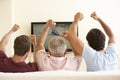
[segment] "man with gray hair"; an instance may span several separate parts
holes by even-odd
[[[48,44],[49,50],[50,51],[52,56],[59,57],[61,57],[65,55],[64,52],[65,54],[66,48],[66,44],[62,37],[58,36],[54,36],[56,37],[52,37],[49,42]]]
[[[55,36],[50,39],[48,44],[49,52],[46,52],[45,49],[44,45],[49,29],[53,27],[55,24],[53,20],[48,20],[45,26],[40,35],[37,43],[36,52],[36,61],[38,65],[38,68],[41,72],[41,70],[44,71],[59,70],[76,70],[74,71],[78,70],[82,60],[81,56],[77,55],[76,54],[76,53],[73,54],[76,56],[71,57],[66,55],[67,52],[66,51],[67,47],[66,49],[66,44],[62,36]],[[77,16],[76,14],[75,16]]]

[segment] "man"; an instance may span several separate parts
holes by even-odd
[[[80,18],[80,13],[76,13],[79,14],[78,17],[77,21],[74,21],[71,26],[69,30],[63,34],[64,38],[65,36],[66,38],[70,43],[72,47],[73,47],[77,54],[82,55],[86,62],[87,66],[87,71],[102,71],[117,70],[117,59],[118,61],[117,50],[115,44],[115,39],[112,31],[108,26],[108,25],[104,23],[100,17],[99,18],[95,12],[94,11],[91,15],[91,17],[98,21],[102,26],[102,27],[107,35],[108,37],[108,45],[106,50],[104,50],[105,42],[105,36],[102,32],[101,30],[94,28],[96,29],[91,29],[88,33],[86,37],[89,46],[85,45],[84,44],[75,34],[74,32],[76,27],[78,27],[75,25],[77,25]]]
[[[50,39],[48,44],[49,52],[46,52],[45,49],[44,45],[49,29],[51,28],[55,25],[54,21],[50,20],[48,20],[45,26],[40,35],[37,45],[36,61],[38,65],[39,70],[45,71],[56,70],[76,70],[74,71],[78,70],[81,63],[81,58],[82,60],[81,56],[76,55],[76,53],[74,53],[75,56],[74,57],[70,57],[66,55],[66,44],[63,38],[64,37],[59,36],[55,36]]]
[[[32,63],[28,62],[30,63],[25,63],[25,59],[26,59],[30,51],[30,44],[31,46],[30,38],[28,36],[24,35],[19,36],[15,39],[14,44],[14,55],[15,56],[11,57],[8,58],[5,53],[5,48],[8,42],[10,37],[11,37],[12,33],[13,33],[19,29],[19,27],[16,23],[11,30],[4,36],[3,37],[1,41],[0,42],[0,72],[24,72],[37,71],[37,67],[36,63]]]

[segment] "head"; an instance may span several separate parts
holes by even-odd
[[[97,51],[103,50],[105,45],[105,36],[103,32],[101,30],[94,28],[95,29],[91,29],[88,33],[86,37],[87,40],[90,47],[91,47]]]
[[[22,56],[23,56],[30,51],[30,47],[31,43],[29,37],[25,35],[20,35],[22,36],[19,36],[15,39],[14,44],[14,51],[15,55]]]
[[[66,49],[66,44],[63,38],[59,36],[54,36],[56,37],[52,37],[49,41],[49,45],[48,43],[49,50],[51,55],[57,57],[61,57],[65,55]]]

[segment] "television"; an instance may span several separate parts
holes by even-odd
[[[69,29],[69,28],[72,23],[73,22],[56,22],[56,23],[55,27],[51,28],[48,32],[48,34],[44,45],[46,50],[47,52],[48,50],[48,42],[50,38],[54,36],[58,36],[63,32]],[[36,36],[36,40],[38,40],[40,34],[44,27],[46,23],[47,22],[31,22],[31,34],[37,35]],[[68,41],[65,39],[65,41],[67,45],[67,51],[72,51],[71,47]],[[34,49],[33,51],[33,45],[31,49],[33,53]],[[77,36],[78,34],[78,28],[77,30]]]

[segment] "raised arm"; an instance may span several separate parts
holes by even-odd
[[[36,51],[37,45],[36,36],[37,35],[30,35],[30,38],[33,45],[34,51],[35,53]]]
[[[77,55],[82,56],[83,47],[84,45],[82,41],[77,37],[76,33],[76,29],[79,21],[83,19],[83,17],[82,13],[79,12],[75,14],[73,23],[71,24],[69,30],[66,32],[62,34],[69,42],[72,48],[74,55],[77,56]]]
[[[98,21],[102,26],[105,32],[109,38],[108,45],[110,43],[114,43],[115,41],[114,35],[112,31],[109,27],[101,18],[97,16],[96,12],[93,12],[91,15],[91,17]]]
[[[48,20],[44,28],[40,34],[37,44],[37,51],[40,50],[45,50],[44,44],[48,33],[49,29],[55,25],[54,21],[52,20]]]
[[[36,35],[30,35],[30,38],[33,45],[34,51],[33,58],[34,58],[33,62],[36,62],[36,56],[35,58],[37,46],[36,37]]]
[[[0,42],[0,50],[6,51],[5,50],[5,48],[8,42],[10,37],[11,37],[12,33],[18,30],[19,28],[19,27],[16,23],[11,30],[9,32],[4,35]]]

